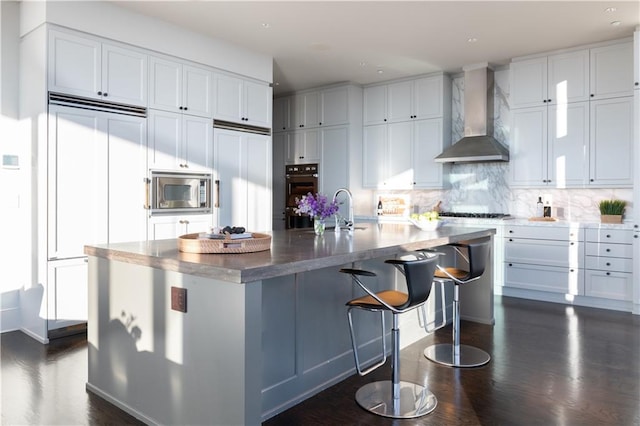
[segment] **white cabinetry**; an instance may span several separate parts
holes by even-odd
[[[149,219],[149,240],[173,239],[186,234],[204,232],[209,232],[213,224],[213,214],[207,214],[205,215],[184,215],[178,216],[174,215],[162,216],[154,216]]]
[[[271,192],[272,188],[272,161],[271,138],[267,136],[228,130],[216,129],[214,142],[215,156],[215,198],[214,211],[218,226],[241,226],[252,232],[263,232],[271,230],[272,224]]]
[[[633,261],[633,231],[629,230],[605,229],[586,229],[585,276],[585,295],[595,297],[627,301],[631,300],[633,293],[632,283]]]
[[[290,133],[284,132],[282,133],[274,133],[272,136],[272,149],[273,163],[272,168],[273,172],[272,191],[272,199],[273,217],[272,230],[284,230],[286,225],[285,209],[286,203],[286,189],[285,166],[285,154]]]
[[[584,272],[582,268],[584,253],[583,230],[564,227],[530,226],[516,226],[505,226],[505,287],[527,290],[534,290],[574,295],[584,295]]]
[[[511,185],[515,187],[624,187],[632,185],[632,157],[633,139],[632,98],[624,96],[632,93],[632,55],[630,42],[616,42],[589,49],[513,61],[511,65],[512,139],[510,146],[510,163]]]
[[[215,107],[214,118],[244,124],[262,127],[271,128],[272,124],[271,109],[272,111],[272,89],[266,84],[246,80],[235,76],[219,73],[215,73]]]
[[[292,100],[292,107],[291,112],[292,114],[291,121],[293,129],[311,128],[318,127],[320,122],[320,94],[317,90],[310,92],[306,92],[293,95]]]
[[[397,82],[384,85],[371,86],[364,89],[364,117],[370,123],[381,123],[364,127],[363,148],[363,187],[368,188],[387,189],[442,188],[442,165],[433,161],[434,157],[440,154],[450,139],[449,117],[443,104],[449,104],[450,100],[448,77],[441,75]],[[430,117],[440,114],[440,118],[420,119],[420,117]]]
[[[592,100],[597,100],[615,97],[630,96],[633,94],[634,81],[633,70],[633,42],[629,41],[591,49],[590,88],[590,96]]]
[[[295,131],[289,134],[289,137],[286,142],[286,164],[301,164],[318,162],[320,158],[320,148],[319,129],[313,129],[311,130],[305,130]]]
[[[165,111],[150,110],[148,122],[149,130],[149,147],[148,151],[149,161],[149,168],[174,170],[178,168],[187,171],[211,171],[213,160],[213,127],[210,119]]]
[[[213,114],[212,102],[213,94],[213,73],[209,70],[173,60],[157,57],[150,57],[150,92],[149,107],[155,109],[198,116],[211,118]]]
[[[47,324],[47,330],[53,330],[86,322],[88,318],[88,308],[87,304],[88,296],[88,265],[86,257],[52,261],[48,262],[47,273],[47,283],[46,302],[47,310],[46,314]]]
[[[627,96],[590,102],[591,108],[590,120],[591,124],[590,141],[590,184],[602,186],[633,186],[634,147],[634,116],[633,96]]]
[[[348,150],[349,132],[348,126],[336,126],[331,128],[321,129],[320,133],[321,145],[321,158],[319,164],[319,181],[318,183],[319,191],[331,198],[337,189],[348,187],[349,179],[349,156],[346,154]]]
[[[147,106],[147,55],[135,49],[113,44],[103,43],[98,39],[69,32],[53,30],[49,31],[48,87],[49,91],[114,102],[142,106]]]
[[[276,132],[342,125],[348,124],[351,120],[350,111],[353,108],[349,85],[341,85],[297,93],[293,95],[278,98],[274,100],[274,107],[273,131]]]
[[[426,119],[442,117],[444,112],[445,94],[445,84],[449,82],[444,76],[438,75],[408,80],[404,80],[381,85],[371,86],[364,89],[364,124],[368,125],[389,123],[420,119]]]
[[[552,105],[562,103],[568,103],[589,100],[589,50],[583,50],[511,62],[511,91],[510,96],[511,108],[515,109],[519,108],[540,106],[546,104]]]
[[[291,130],[292,126],[291,119],[291,97],[281,97],[274,99],[273,107],[273,122],[272,129],[274,133],[287,131]]]
[[[636,90],[640,89],[640,30],[634,31],[634,51],[633,55],[634,59],[634,87]]]
[[[349,113],[350,106],[349,99],[349,88],[346,86],[341,86],[339,87],[328,88],[320,91],[320,116],[319,125],[324,127],[348,124],[350,120]]]

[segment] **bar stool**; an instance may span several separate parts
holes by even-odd
[[[454,243],[447,245],[454,248],[458,254],[464,258],[468,264],[468,270],[451,267],[444,267],[438,266],[434,276],[434,282],[450,282],[454,283],[453,304],[453,343],[438,344],[427,347],[424,351],[424,356],[437,363],[453,367],[476,367],[481,366],[489,362],[490,356],[487,352],[475,347],[467,345],[460,345],[460,318],[459,285],[468,284],[480,278],[484,273],[489,253],[491,249],[491,236],[486,238],[460,243]]]
[[[386,360],[386,350],[384,312],[389,310],[392,314],[392,380],[372,382],[361,387],[356,393],[355,399],[361,407],[377,415],[393,418],[415,418],[432,412],[437,406],[437,398],[423,385],[399,380],[400,367],[399,346],[399,314],[407,312],[423,305],[428,299],[431,289],[437,261],[438,255],[427,256],[421,255],[411,255],[411,258],[389,259],[384,262],[394,266],[404,274],[408,293],[392,290],[374,292],[364,285],[360,277],[376,277],[375,273],[365,270],[345,268],[339,272],[350,274],[354,282],[368,294],[347,302],[347,314],[356,367],[359,374],[363,376],[383,365]],[[380,361],[363,371],[360,364],[352,317],[352,309],[361,309],[367,311],[380,313],[382,326],[382,356]]]

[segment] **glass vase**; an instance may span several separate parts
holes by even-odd
[[[314,231],[316,235],[321,236],[323,235],[325,230],[326,224],[325,219],[315,218],[314,221]]]

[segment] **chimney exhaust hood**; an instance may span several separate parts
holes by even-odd
[[[464,137],[448,148],[434,159],[435,162],[444,163],[462,162],[466,163],[473,162],[509,162],[509,150],[493,137],[493,113],[494,109],[493,94],[493,70],[489,69],[487,63],[474,66],[464,67],[464,82],[465,86],[464,99]]]

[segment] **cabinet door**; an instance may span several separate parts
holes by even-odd
[[[308,127],[317,127],[319,124],[319,92],[309,92],[311,93],[306,93],[294,95],[294,107],[293,126],[298,129]]]
[[[272,96],[272,88],[265,84],[260,84],[248,81],[244,81],[244,121],[246,124],[270,128],[272,127],[271,110],[273,101]]]
[[[578,102],[578,103],[564,104],[549,106],[548,113],[549,126],[548,143],[548,175],[552,185],[557,188],[583,186],[588,182],[588,158],[587,154],[589,129],[589,102]]]
[[[180,157],[182,160],[182,167],[191,171],[203,171],[210,172],[213,165],[213,160],[212,156],[213,150],[213,129],[211,120],[205,118],[183,115],[182,120],[182,127],[183,131]]]
[[[640,90],[640,30],[636,30],[634,33],[634,51],[633,55],[634,59],[634,87],[636,90]]]
[[[631,186],[633,182],[633,97],[627,97],[590,102],[591,111],[590,158],[590,184],[594,185],[623,186]]]
[[[149,219],[149,240],[175,239],[182,235],[190,233],[209,232],[213,224],[213,217],[212,213],[207,215],[157,216]]]
[[[103,44],[102,51],[102,93],[105,100],[121,103],[142,106],[147,106],[147,88],[148,84],[147,77],[148,73],[147,68],[147,55],[136,51],[106,44]]]
[[[589,50],[584,50],[554,55],[548,57],[548,78],[547,103],[554,104],[562,104],[574,102],[585,101],[589,100]]]
[[[275,98],[273,105],[273,123],[272,128],[274,133],[289,130],[291,129],[291,124],[290,120],[291,112],[291,97],[283,97],[281,98]]]
[[[633,41],[590,49],[591,56],[590,79],[591,100],[595,100],[632,95],[634,86],[633,73]]]
[[[238,122],[242,122],[243,80],[239,78],[223,74],[215,74],[215,112],[214,117],[218,119]]]
[[[443,117],[444,76],[435,76],[433,77],[420,78],[414,81],[413,98],[413,113],[416,119],[427,119]]]
[[[55,31],[49,31],[48,87],[49,91],[99,99],[101,98],[101,80],[100,76],[101,70],[101,43],[95,40],[76,36],[71,34]]]
[[[111,114],[106,117],[108,146],[108,238],[109,243],[113,243],[129,241],[145,241],[147,237],[147,212],[144,208],[146,193],[143,179],[147,176],[147,147],[146,122],[145,118]]]
[[[385,188],[394,189],[412,189],[414,180],[413,173],[412,149],[413,133],[413,122],[402,122],[398,123],[393,123],[388,125],[388,136],[387,157],[388,161],[387,176],[385,179]]]
[[[106,129],[103,114],[93,111],[52,105],[49,109],[48,200],[48,258],[57,258],[80,257],[84,256],[84,245],[102,244],[107,242],[108,217],[108,203],[107,196],[108,186]]]
[[[86,257],[58,261],[48,262],[46,297],[46,311],[47,329],[52,330],[88,322],[88,265]]]
[[[511,87],[510,100],[512,109],[539,106],[546,104],[547,96],[547,57],[512,62],[510,66]]]
[[[512,111],[512,139],[510,147],[510,162],[511,186],[527,186],[534,187],[547,185],[547,106],[540,107],[529,108]]]
[[[386,168],[388,163],[387,156],[387,125],[383,125],[373,126],[365,126],[363,134],[363,187],[368,188],[383,188],[386,175]]]
[[[214,144],[217,180],[216,189],[219,193],[213,196],[219,202],[214,210],[218,226],[242,226],[246,227],[248,203],[247,197],[248,183],[242,176],[246,159],[246,144],[243,144],[243,133],[239,132],[215,129]]]
[[[404,81],[387,85],[387,117],[389,122],[394,122],[405,121],[413,119],[412,102],[413,81]]]
[[[174,169],[177,167],[184,168],[184,163],[181,156],[182,130],[182,114],[160,111],[150,110],[148,120],[149,141],[148,148],[148,162],[149,168],[156,169]]]
[[[348,102],[349,98],[349,92],[347,87],[340,87],[324,90],[321,93],[321,110],[320,125],[325,126],[341,125],[349,123],[349,106]]]
[[[364,88],[363,95],[363,124],[366,125],[381,124],[387,122],[387,86],[382,85],[380,86],[373,86]]]
[[[287,156],[287,163],[292,164],[297,164],[318,162],[320,158],[320,147],[319,132],[316,130],[308,130],[306,131],[298,131],[293,133],[288,141]]]
[[[421,120],[414,122],[413,151],[413,160],[414,188],[442,188],[443,178],[442,164],[434,162],[434,158],[442,152],[443,148],[443,119],[432,119],[430,120]]]
[[[286,133],[275,133],[272,137],[272,144],[273,158],[272,169],[273,173],[272,188],[272,202],[274,229],[284,229],[285,225],[286,192],[285,167],[285,160],[287,144],[290,134]],[[275,223],[279,223],[277,228]]]
[[[595,297],[626,301],[632,300],[633,290],[632,274],[619,272],[609,272],[593,270],[587,270],[585,273],[585,295]]]
[[[163,110],[173,112],[180,112],[182,106],[182,88],[183,82],[182,67],[180,63],[175,62],[156,57],[149,57],[150,77],[149,108]]]
[[[272,228],[271,214],[272,208],[272,200],[271,196],[272,190],[272,160],[271,137],[246,133],[243,142],[246,145],[244,153],[246,162],[244,167],[242,179],[246,180],[247,184],[247,218],[243,225],[249,230],[255,232],[269,232]]]
[[[349,188],[349,172],[348,168],[349,160],[349,135],[347,126],[328,129],[323,129],[321,133],[321,154],[319,180],[319,190],[330,198],[338,188]],[[348,217],[347,212],[342,212],[344,217]]]
[[[584,295],[584,269],[533,265],[528,264],[505,263],[505,287],[510,287],[528,290],[535,290],[567,294],[570,295]]]
[[[183,81],[182,94],[183,98],[181,102],[182,110],[185,114],[194,115],[209,118],[213,118],[213,73],[208,70],[191,66],[183,65]]]

